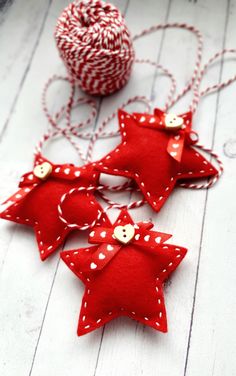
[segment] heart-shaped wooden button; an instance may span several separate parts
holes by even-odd
[[[116,226],[114,230],[114,235],[117,240],[122,243],[125,244],[129,243],[133,238],[135,233],[134,225],[128,224],[124,226]]]
[[[45,180],[51,174],[52,170],[52,166],[51,164],[47,162],[43,162],[43,163],[36,166],[33,171],[34,175],[40,179]]]
[[[167,128],[172,129],[180,129],[182,127],[183,123],[183,118],[178,116],[174,114],[166,114],[165,117],[165,124]]]

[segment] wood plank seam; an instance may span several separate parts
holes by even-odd
[[[0,133],[0,146],[2,142],[9,123],[11,118],[12,113],[13,113],[18,101],[21,92],[28,74],[32,61],[37,50],[38,45],[40,40],[40,38],[44,29],[52,2],[52,0],[48,0],[48,5],[45,11],[44,17],[42,19],[41,27],[40,27],[38,35],[35,41],[34,46],[30,55],[30,57],[27,65],[20,81],[18,89],[14,98],[8,115],[4,125]]]
[[[13,229],[11,233],[10,239],[9,240],[8,245],[3,258],[0,268],[0,276],[4,267],[5,261],[5,260],[7,256],[9,248],[10,248],[11,242],[14,236],[15,231],[17,227],[17,224],[15,224],[14,226],[13,224]]]
[[[27,77],[32,61],[37,50],[38,45],[47,19],[52,2],[52,0],[48,0],[48,5],[45,11],[44,17],[43,17],[40,29],[30,56],[30,58],[25,70],[24,74],[22,76],[19,87],[17,91],[11,107],[10,110],[8,117],[0,133],[0,146],[4,139],[4,135],[7,131],[8,125],[11,119],[11,116],[14,111],[18,101],[22,89],[24,85],[24,83]],[[13,235],[17,227],[17,224],[13,223],[12,226],[12,235],[8,245],[7,250],[5,253],[5,256],[2,263],[2,269],[4,264],[4,260],[7,255],[8,250],[10,246]]]
[[[96,364],[93,376],[96,376],[97,372],[100,355],[103,342],[103,340],[106,328],[106,326],[105,324],[102,330],[102,336],[101,341],[99,345],[98,355],[97,357]],[[164,43],[166,32],[166,30],[163,30],[162,33],[161,40],[156,62],[157,62],[158,65],[160,63],[161,55]],[[157,76],[157,71],[156,69],[153,78],[153,83],[152,83],[150,96],[151,100],[154,100],[154,91],[155,83]],[[172,3],[172,0],[169,0],[165,17],[164,23],[167,23],[169,18],[170,11]],[[129,202],[131,202],[132,196],[132,192],[130,192],[129,195]],[[138,321],[136,325],[136,331],[139,324]]]
[[[188,343],[187,347],[185,364],[184,369],[184,376],[188,375],[187,374],[188,362],[188,358],[191,345],[191,337],[194,318],[195,307],[196,301],[197,287],[199,278],[200,266],[202,248],[202,244],[204,235],[204,230],[206,215],[207,206],[208,198],[209,191],[207,189],[205,198],[203,218],[201,232],[199,247],[199,251],[195,281],[194,292],[193,302],[191,316]],[[217,119],[219,107],[220,97],[220,90],[217,94],[216,103],[216,107],[212,139],[211,149],[215,148],[214,147],[215,139],[217,124]],[[225,24],[223,40],[222,47],[222,51],[226,46],[226,40],[229,20],[230,4],[230,0],[227,0]],[[218,83],[222,81],[223,70],[224,60],[223,56],[220,63],[220,67]]]
[[[205,192],[205,204],[206,206],[207,195]],[[212,140],[213,138],[214,132],[212,132]],[[203,224],[205,217],[203,217],[203,221],[202,224]],[[205,213],[205,208],[204,211]],[[215,124],[215,123],[214,122],[214,124]],[[137,326],[136,325],[136,327],[137,327]]]
[[[159,64],[160,64],[161,55],[164,43],[166,32],[168,30],[164,29],[162,32],[159,51],[158,51],[156,63]],[[156,68],[155,70],[152,87],[151,86],[151,91],[150,100],[153,101],[155,100],[155,86],[157,78],[158,72],[158,71]],[[172,0],[169,0],[168,3],[166,15],[164,22],[164,23],[168,23],[169,16],[172,3]]]
[[[40,329],[38,338],[36,344],[35,350],[32,359],[32,361],[30,369],[29,376],[31,376],[33,369],[33,367],[37,351],[38,346],[40,341],[41,336],[46,315],[48,306],[52,292],[55,280],[59,265],[60,261],[60,257],[58,257],[58,259],[53,277],[52,283],[50,288],[49,293],[46,304]],[[64,248],[64,245],[63,246]]]
[[[37,350],[39,345],[41,336],[43,329],[45,318],[47,313],[47,309],[49,304],[51,295],[56,277],[59,265],[61,261],[59,256],[57,265],[54,276],[47,301],[45,308],[43,319],[42,321],[40,330],[35,349],[29,374],[29,376],[31,376],[33,370],[35,359],[37,354]],[[97,109],[97,113],[94,124],[93,129],[93,131],[95,131],[97,127],[98,123],[98,120],[101,108],[104,99],[103,97],[99,99]],[[105,328],[103,328],[101,336],[100,346],[99,347],[99,351],[103,339],[104,329]],[[127,11],[129,3],[129,0],[127,0],[125,9],[124,14],[125,15]],[[66,244],[66,240],[63,246],[62,249],[63,251]],[[87,150],[87,157],[88,155],[88,148]],[[0,143],[1,141],[1,135],[0,137]],[[99,358],[98,356],[97,361],[97,363]]]

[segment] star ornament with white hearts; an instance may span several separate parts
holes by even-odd
[[[96,227],[90,232],[89,242],[97,245],[86,248],[62,252],[61,256],[63,260],[85,285],[85,290],[82,302],[77,333],[83,335],[100,327],[118,316],[127,316],[142,323],[162,332],[167,332],[167,323],[163,292],[163,283],[177,267],[184,257],[187,251],[185,248],[165,243],[172,235],[152,231],[153,224],[149,222],[134,223],[126,210],[123,210],[114,224],[106,227]]]
[[[102,172],[107,174],[123,176],[134,179],[148,202],[155,211],[159,211],[179,180],[185,180],[203,178],[214,176],[218,173],[214,166],[195,150],[193,146],[192,134],[191,127],[192,116],[191,112],[177,116],[177,115],[166,114],[160,110],[156,109],[154,115],[142,114],[129,114],[121,110],[118,113],[120,130],[122,138],[121,144],[106,156],[96,163],[95,168]]]
[[[41,259],[44,260],[56,250],[64,241],[66,237],[73,229],[66,224],[59,218],[58,205],[60,203],[62,196],[74,188],[79,188],[96,187],[98,183],[99,173],[93,169],[92,164],[81,167],[76,167],[70,164],[57,165],[53,164],[39,155],[36,159],[34,170],[24,175],[21,179],[19,186],[20,189],[4,203],[7,207],[0,215],[1,218],[21,224],[28,225],[34,229]],[[76,223],[81,227],[89,224],[96,220],[102,211],[101,207],[93,195],[94,190],[89,191],[83,190],[76,192],[67,197],[61,206],[63,213],[63,217],[70,223]],[[101,223],[104,223],[106,217],[101,217]]]

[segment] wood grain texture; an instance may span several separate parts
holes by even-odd
[[[180,189],[175,191],[160,213],[154,216],[150,209],[140,209],[142,217],[152,217],[158,228],[174,234],[174,240],[178,244],[185,244],[189,250],[187,257],[170,281],[166,289],[166,301],[169,325],[169,333],[164,336],[158,333],[153,333],[147,328],[143,328],[133,323],[132,340],[129,336],[130,332],[122,324],[123,332],[115,322],[105,329],[103,341],[100,353],[100,360],[96,375],[118,375],[122,374],[137,375],[147,374],[152,375],[184,375],[188,342],[189,330],[191,323],[192,305],[195,292],[195,281],[198,265],[198,259],[205,206],[206,193],[190,191]],[[199,2],[198,6],[184,1],[170,3],[168,21],[188,21],[201,29],[206,37],[207,48],[204,52],[204,59],[223,46],[225,25],[227,21],[227,7],[225,3],[219,3],[213,19],[207,17],[213,5],[214,1]],[[194,52],[194,38],[181,31],[167,31],[164,38],[162,50],[160,54],[160,62],[175,72],[180,87],[181,83],[186,82],[193,69],[189,62]],[[201,136],[202,142],[209,145],[212,139],[216,107],[216,97],[211,97],[208,102],[208,107],[201,107],[201,112],[204,123],[199,120],[199,112],[195,120],[195,125]],[[163,90],[157,83],[153,86],[156,93],[155,102],[158,106]],[[205,84],[215,81],[219,76],[219,66],[212,77],[210,73],[206,79]],[[177,108],[181,110],[188,105],[190,99],[186,97]],[[129,354],[129,373],[127,373],[127,345]],[[111,371],[108,364],[117,364]],[[115,331],[117,340],[114,347],[114,333]],[[211,36],[207,36],[209,28],[211,29]],[[117,362],[117,354],[119,354],[119,362]],[[173,59],[169,58],[171,52]]]
[[[147,207],[131,212],[135,219],[139,220],[151,218],[159,230],[174,234],[173,242],[187,247],[189,252],[185,260],[165,286],[165,292],[169,326],[169,334],[158,333],[131,320],[120,318],[91,334],[80,338],[75,335],[83,287],[81,283],[55,255],[49,260],[43,263],[39,261],[37,247],[31,229],[0,221],[0,376],[78,376],[157,376],[194,376],[200,373],[204,376],[236,376],[235,338],[236,330],[234,319],[236,309],[235,292],[235,251],[236,240],[234,224],[236,212],[234,196],[235,159],[224,155],[226,172],[221,182],[208,192],[176,189],[160,213],[156,215]],[[53,29],[57,17],[68,2],[64,0],[45,1],[39,2],[32,0],[32,10],[27,10],[27,2],[14,2],[11,7],[4,15],[4,21],[0,26],[0,43],[4,29],[19,33],[19,40],[13,52],[14,57],[27,31],[27,20],[32,19],[35,28],[20,59],[21,63],[13,67],[12,74],[7,74],[7,67],[12,51],[7,45],[5,35],[3,41],[6,60],[0,61],[0,72],[1,95],[6,96],[1,125],[3,130],[0,142],[0,201],[13,191],[19,175],[31,167],[33,147],[48,125],[41,110],[40,101],[43,84],[52,73],[64,73],[64,67],[58,56],[53,39]],[[132,35],[156,23],[173,22],[187,22],[199,28],[203,33],[205,41],[204,61],[223,46],[233,47],[235,39],[236,0],[226,1],[203,0],[191,1],[118,0],[112,2],[123,10]],[[196,42],[190,33],[175,30],[155,33],[135,43],[137,57],[149,58],[160,62],[176,75],[179,91],[188,80],[192,72]],[[213,95],[202,101],[195,117],[194,125],[205,145],[214,145],[219,154],[223,155],[223,146],[236,139],[234,106],[235,84],[218,95]],[[94,127],[129,97],[137,94],[149,96],[159,108],[164,104],[170,83],[152,68],[137,65],[127,86],[118,93],[99,101],[99,114]],[[47,156],[58,162],[78,162],[77,156],[65,140],[55,142],[46,149]],[[209,72],[203,82],[204,86],[233,75],[235,71],[235,64],[221,63]],[[53,111],[65,102],[69,89],[62,83],[52,89],[50,106]],[[94,159],[99,158],[120,142],[118,138],[98,142],[94,152]],[[65,245],[65,249],[75,248],[86,244],[86,233],[79,240],[76,233]],[[176,107],[176,111],[185,111],[192,97],[186,96]],[[120,193],[117,200],[124,202],[134,198]],[[74,115],[76,119],[86,117],[86,111],[78,110]],[[26,23],[15,21],[20,8]],[[117,129],[117,121],[112,121],[108,129]],[[82,147],[86,150],[88,143],[83,140]],[[108,182],[115,181],[109,177],[102,177]],[[114,211],[110,214],[114,218],[118,212]],[[136,105],[135,110],[143,108]]]
[[[1,29],[0,40],[1,57],[0,62],[0,83],[1,87],[0,96],[0,138],[4,130],[7,126],[9,120],[18,99],[39,40],[51,0],[33,1],[29,2],[16,0],[12,4],[6,3],[0,16],[0,25]]]
[[[234,199],[236,168],[235,159],[224,154],[223,159],[225,170],[224,176],[218,187],[208,194],[206,205],[201,244],[201,256],[199,262],[199,270],[196,289],[196,298],[193,311],[193,319],[186,375],[194,376],[199,374],[199,363],[205,364],[201,371],[202,376],[236,375],[236,327],[234,321],[236,310],[236,298],[235,289],[236,279],[235,275],[236,257],[235,251],[236,247],[235,221],[236,215],[236,204]],[[217,109],[215,119],[215,132],[213,144],[216,151],[221,153],[225,144],[235,139],[236,134],[235,125],[236,117],[232,100],[235,95],[235,84],[220,93],[217,98]],[[229,47],[235,44],[235,38],[236,0],[229,3],[228,22],[225,35],[225,46]],[[235,62],[229,61],[222,65],[221,80],[225,80],[235,74]]]

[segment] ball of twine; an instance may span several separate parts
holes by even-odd
[[[60,55],[66,66],[70,76],[77,81],[81,89],[90,94],[97,95],[108,95],[118,90],[124,86],[130,77],[132,65],[134,61],[134,50],[131,36],[123,17],[119,10],[114,5],[98,0],[83,0],[72,2],[69,6],[65,8],[58,20],[55,32],[55,37]]]

